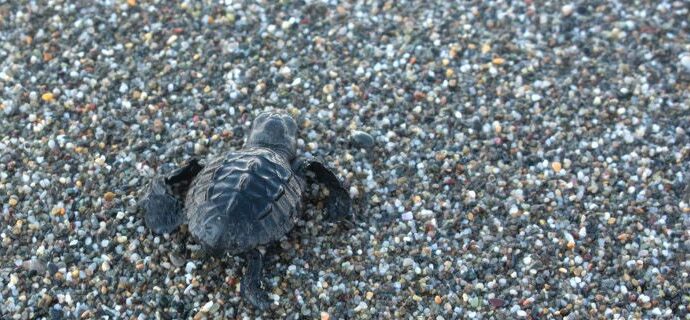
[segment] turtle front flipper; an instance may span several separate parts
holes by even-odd
[[[145,211],[144,220],[147,227],[157,234],[169,233],[173,231],[186,220],[182,210],[184,197],[192,181],[203,167],[196,159],[191,159],[185,166],[174,171],[168,175],[155,177],[144,192],[140,204]]]
[[[270,305],[267,293],[262,288],[263,256],[259,250],[253,249],[245,254],[245,258],[247,261],[246,271],[241,282],[241,294],[251,305],[260,310],[266,310]]]
[[[352,202],[348,192],[333,171],[321,162],[315,159],[298,159],[295,165],[297,173],[307,178],[312,178],[306,173],[310,171],[314,175],[313,179],[320,183],[324,184],[328,188],[329,192],[326,205],[327,217],[332,220],[343,221],[353,221],[354,217],[352,210]]]

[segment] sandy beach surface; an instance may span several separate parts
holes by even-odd
[[[151,1],[0,1],[0,319],[690,319],[690,4],[686,1],[423,1]],[[274,305],[264,313],[255,312],[240,296],[239,287],[245,263],[243,257],[208,258],[185,229],[169,235],[155,236],[145,226],[136,200],[154,174],[168,172],[193,157],[204,158],[241,147],[256,114],[273,108],[289,111],[300,124],[299,153],[324,158],[346,182],[358,213],[352,228],[323,219],[323,188],[314,188],[300,224],[279,243],[268,249],[264,281]]]

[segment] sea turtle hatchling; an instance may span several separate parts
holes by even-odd
[[[204,165],[195,160],[165,176],[156,176],[143,193],[140,203],[145,212],[145,223],[155,234],[170,233],[182,224],[187,223],[191,234],[207,250],[215,255],[230,254],[243,254],[248,263],[241,285],[242,296],[256,308],[264,309],[269,306],[267,294],[261,288],[263,257],[258,247],[279,240],[294,227],[302,208],[302,199],[308,184],[308,172],[312,173],[317,182],[324,184],[330,192],[325,204],[328,217],[335,220],[348,220],[352,218],[351,201],[349,194],[334,173],[319,161],[296,156],[296,143],[297,125],[293,118],[285,113],[261,113],[255,120],[245,145],[241,150],[228,152],[211,159]]]

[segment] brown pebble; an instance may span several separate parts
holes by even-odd
[[[108,202],[112,202],[115,197],[115,193],[111,192],[106,192],[104,196],[104,200]]]
[[[493,299],[489,299],[489,304],[491,304],[493,308],[498,308],[502,307],[505,303],[505,301],[501,299],[495,298],[491,298]]]
[[[630,238],[631,237],[630,234],[626,233],[622,233],[618,235],[617,238],[620,242],[627,242]]]
[[[164,129],[165,127],[163,123],[160,119],[154,119],[153,124],[153,131],[157,133],[161,133]]]

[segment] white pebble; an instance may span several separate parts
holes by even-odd
[[[407,267],[412,265],[414,264],[414,260],[411,258],[404,258],[403,261],[403,266]]]
[[[638,296],[638,301],[643,304],[646,303],[650,302],[650,297],[649,297],[644,294],[640,294],[639,298]]]
[[[690,71],[690,53],[686,53],[682,55],[680,59],[680,64],[689,71]]]
[[[210,311],[214,304],[213,301],[210,301],[208,302],[201,307],[203,308],[200,308],[200,312],[207,313]]]
[[[561,13],[562,11],[563,16],[570,16],[573,12],[573,10],[574,8],[572,4],[566,4],[568,5],[564,5],[561,9]]]
[[[368,309],[368,305],[363,301],[362,300],[354,310],[356,312],[360,312]]]
[[[189,263],[188,261],[185,267],[185,272],[189,274],[192,273],[195,268],[196,270],[196,267],[194,263],[190,261]]]

